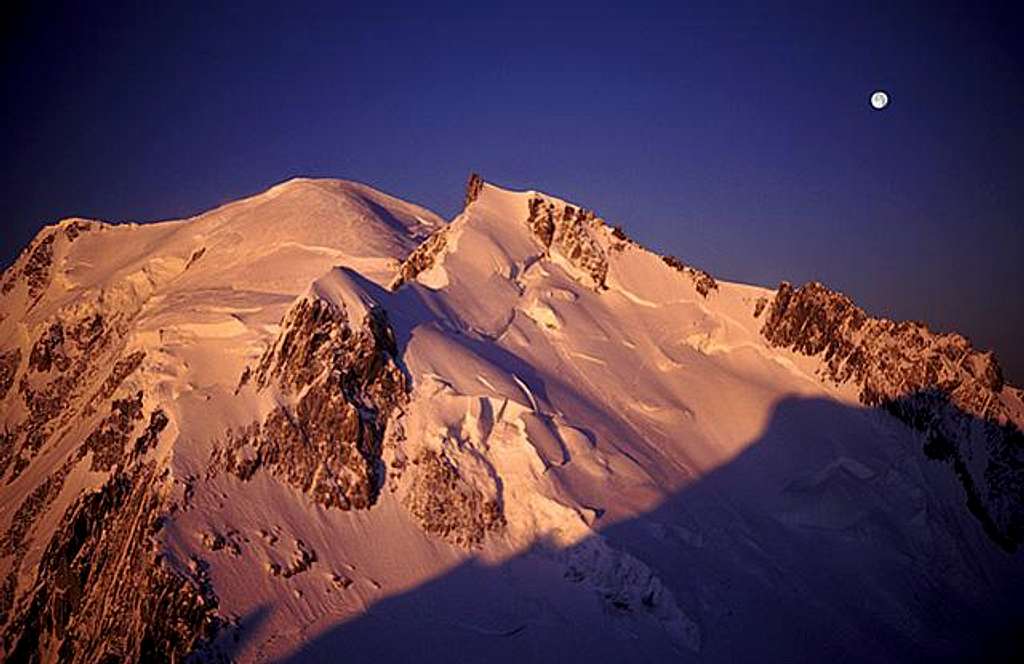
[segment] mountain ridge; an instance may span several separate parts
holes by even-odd
[[[293,653],[309,634],[319,634],[470,560],[526,564],[542,542],[541,567],[560,572],[568,585],[532,589],[519,599],[546,624],[557,624],[562,602],[586,611],[616,653],[632,628],[649,636],[651,651],[722,660],[728,651],[703,648],[722,641],[699,583],[649,561],[662,526],[622,543],[601,534],[640,520],[748,454],[786,398],[822,399],[843,406],[830,426],[815,418],[781,425],[788,435],[821,441],[805,461],[753,480],[772,498],[761,505],[725,495],[729,509],[685,517],[689,524],[666,526],[685,547],[699,547],[721,529],[768,520],[780,524],[768,548],[782,555],[809,532],[846,553],[871,543],[873,556],[889,556],[876,533],[886,529],[920,568],[901,568],[913,590],[1020,572],[1016,550],[1024,536],[1021,390],[1005,384],[996,361],[961,336],[871,317],[844,296],[815,283],[776,290],[721,281],[677,259],[647,250],[585,208],[537,191],[511,192],[470,176],[463,211],[449,223],[420,207],[349,181],[297,179],[185,220],[125,227],[70,219],[43,230],[4,273],[0,297],[0,479],[3,483],[0,613],[5,657],[91,661],[195,655],[257,661]],[[922,607],[907,594],[880,586],[864,600],[910,619]],[[737,565],[771,575],[772,564],[735,542]],[[898,634],[910,644],[944,624],[937,614],[917,617],[930,627]],[[871,496],[879,516],[834,520]],[[136,593],[114,594],[110,578],[122,578]],[[953,570],[950,580],[936,581],[938,568]],[[822,642],[850,645],[837,633]],[[165,614],[164,627],[146,619]]]

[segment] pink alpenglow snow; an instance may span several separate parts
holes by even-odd
[[[363,185],[340,180],[296,179],[190,219],[138,225],[72,219],[44,228],[2,276],[0,300],[0,655],[9,662],[292,661],[819,661],[840,657],[871,661],[974,657],[1004,652],[1022,621],[1024,511],[1024,392],[1004,381],[997,360],[961,336],[871,316],[843,295],[817,283],[773,288],[726,282],[676,258],[651,252],[586,208],[540,192],[506,190],[472,176],[462,212],[451,220]]]

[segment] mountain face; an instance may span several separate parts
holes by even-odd
[[[648,251],[586,209],[542,193],[506,191],[472,176],[463,212],[449,223],[424,209],[349,181],[299,179],[187,220],[136,226],[70,219],[42,231],[0,280],[0,651],[6,661],[452,661],[694,661],[951,658],[1003,652],[1020,624],[1024,522],[1024,392],[1005,383],[995,358],[958,335],[872,317],[844,296],[816,283],[770,289],[720,281],[678,259]]]

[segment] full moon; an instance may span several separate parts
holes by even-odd
[[[877,110],[882,110],[889,104],[889,97],[886,92],[879,90],[871,94],[870,101],[872,107]]]

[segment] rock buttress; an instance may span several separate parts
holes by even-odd
[[[383,479],[381,456],[384,433],[393,410],[406,398],[406,379],[398,365],[396,343],[385,312],[377,306],[368,310],[362,321],[351,321],[344,307],[315,297],[302,299],[287,315],[279,340],[263,355],[253,374],[257,390],[275,387],[284,401],[262,421],[229,433],[214,462],[245,480],[261,468],[311,496],[318,504],[346,509],[366,509],[375,502]]]
[[[871,317],[847,297],[814,281],[796,288],[783,281],[775,295],[761,332],[771,345],[822,359],[821,378],[838,385],[851,384],[858,388],[860,401],[867,406],[880,406],[925,436],[925,453],[950,464],[966,494],[968,508],[979,520],[991,539],[1010,552],[1024,542],[1024,440],[1020,422],[1014,420],[1000,397],[1005,385],[1001,370],[992,353],[975,350],[963,335],[934,333],[918,322],[899,322]]]

